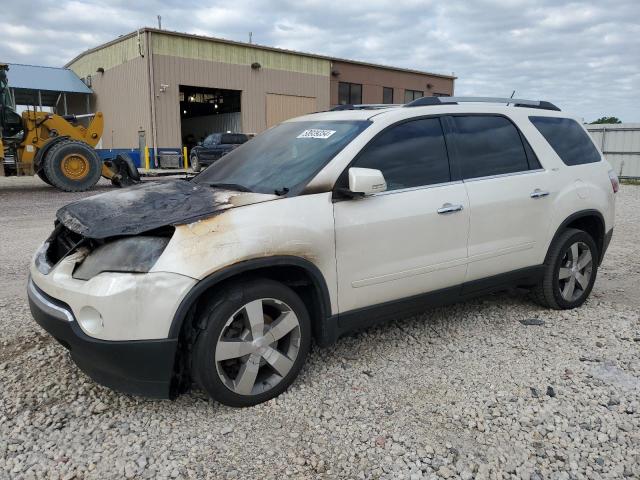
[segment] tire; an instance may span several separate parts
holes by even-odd
[[[93,187],[100,179],[102,167],[102,162],[95,150],[86,143],[75,140],[62,140],[51,148],[44,159],[43,164],[44,175],[49,179],[51,185],[66,192],[74,192],[85,191]]]
[[[36,174],[42,181],[51,186],[52,186],[52,183],[51,182],[46,175],[46,174],[43,168],[36,173]]]
[[[190,157],[190,165],[192,169],[193,172],[197,173],[201,171],[201,167],[197,154],[193,153]]]
[[[544,267],[544,275],[542,280],[533,290],[534,297],[543,306],[555,309],[572,309],[581,306],[589,296],[594,284],[597,274],[599,259],[599,252],[596,244],[592,237],[584,231],[570,228],[560,234],[550,247],[548,257]]]
[[[230,285],[207,301],[199,310],[196,323],[202,330],[196,339],[191,360],[195,380],[214,400],[231,407],[247,407],[270,400],[286,390],[295,379],[303,365],[310,348],[311,338],[310,318],[305,305],[295,292],[281,283],[267,279],[257,279]],[[224,338],[236,340],[225,342]]]

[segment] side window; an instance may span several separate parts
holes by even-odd
[[[600,155],[588,135],[575,120],[565,118],[545,117],[531,116],[529,119],[551,146],[564,163],[569,166],[599,162],[601,159]]]
[[[390,128],[382,133],[366,146],[353,165],[357,167],[377,169],[381,170],[387,183],[387,190],[394,190],[419,186],[442,183],[450,181],[450,174],[448,158],[442,129],[439,118],[429,118],[405,122]]]
[[[506,118],[498,116],[456,116],[452,118],[456,126],[452,135],[457,154],[456,158],[460,164],[462,178],[467,179],[511,173],[530,170],[522,140],[518,131],[511,121]]]
[[[212,135],[207,136],[203,142],[203,146],[208,147],[212,146],[218,143],[218,135],[214,134],[210,134]]]

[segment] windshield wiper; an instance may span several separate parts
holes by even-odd
[[[230,190],[234,190],[244,192],[252,192],[252,190],[242,185],[233,183],[208,183],[207,185],[214,188],[220,188]]]
[[[285,187],[281,188],[283,189],[277,189],[273,192],[278,196],[282,196],[286,195],[289,191],[289,188]]]

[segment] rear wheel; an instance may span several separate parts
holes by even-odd
[[[304,362],[310,347],[311,333],[309,316],[304,304],[297,294],[283,284],[267,279],[259,279],[248,282],[234,284],[218,294],[206,303],[200,312],[198,324],[204,327],[196,341],[192,359],[194,375],[199,384],[214,399],[226,405],[237,407],[251,406],[268,400],[280,394],[294,381]]]
[[[84,142],[73,140],[62,140],[51,148],[44,159],[43,166],[44,174],[51,184],[58,189],[69,192],[85,191],[93,187],[100,179],[102,167],[102,162],[93,148]]]
[[[599,254],[595,241],[589,234],[581,230],[573,229],[567,229],[551,245],[543,279],[534,290],[534,294],[539,303],[544,306],[556,309],[570,309],[578,307],[584,303],[590,294],[596,278],[598,266]]]

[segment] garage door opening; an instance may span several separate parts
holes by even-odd
[[[203,141],[206,136],[212,133],[222,133],[227,132],[238,133],[242,132],[241,111],[241,91],[180,85],[179,89],[180,101],[181,135],[183,144],[187,146],[189,150],[199,142]]]

